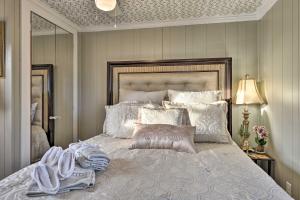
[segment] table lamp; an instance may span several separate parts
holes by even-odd
[[[248,150],[249,148],[249,143],[248,139],[250,135],[249,130],[249,117],[250,113],[248,110],[248,105],[253,104],[261,104],[265,103],[259,92],[257,87],[257,83],[255,79],[251,78],[250,78],[248,74],[246,74],[244,79],[241,79],[239,82],[237,93],[236,92],[235,104],[240,105],[244,105],[243,118],[244,118],[240,129],[240,134],[242,138],[241,146],[243,150]]]

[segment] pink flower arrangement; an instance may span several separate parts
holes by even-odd
[[[256,135],[255,142],[256,140],[256,143],[263,146],[264,145],[268,142],[266,140],[268,137],[268,132],[265,127],[266,126],[259,126],[257,125],[253,127],[253,130]]]

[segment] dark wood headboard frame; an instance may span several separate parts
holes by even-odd
[[[232,58],[204,58],[202,59],[177,59],[167,60],[145,61],[118,61],[108,62],[107,65],[107,104],[112,106],[113,102],[113,71],[114,67],[129,67],[127,66],[134,67],[134,65],[136,65],[141,68],[141,65],[145,65],[149,64],[157,66],[167,66],[190,65],[194,65],[217,64],[224,64],[225,66],[225,72],[226,76],[225,81],[225,88],[228,92],[230,94],[230,98],[225,99],[228,103],[228,112],[227,116],[228,124],[228,130],[232,136]]]
[[[50,120],[50,117],[53,116],[54,112],[54,77],[53,72],[54,68],[52,64],[42,64],[40,65],[32,65],[32,70],[47,70],[48,72],[48,78],[47,76],[48,83],[48,87],[47,91],[48,97],[48,129],[47,136],[50,146],[54,146],[54,130],[55,126],[54,124],[54,120]],[[44,112],[43,110],[42,117],[42,122],[44,122]]]

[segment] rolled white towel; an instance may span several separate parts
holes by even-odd
[[[60,157],[58,161],[58,174],[60,179],[63,180],[70,177],[73,173],[75,168],[75,156],[73,152],[69,150],[64,150]]]
[[[60,182],[56,171],[49,166],[41,164],[35,167],[31,174],[32,179],[35,181],[41,191],[47,194],[56,194],[59,190],[60,186]]]
[[[50,148],[44,155],[40,161],[39,164],[43,165],[54,166],[57,164],[59,159],[63,152],[63,149],[61,147],[57,147],[53,146],[55,147]]]

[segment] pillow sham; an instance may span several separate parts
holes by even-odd
[[[34,102],[36,103],[32,103],[31,108],[31,123],[33,123],[35,116],[37,111],[38,103]]]
[[[145,103],[150,103],[161,104],[161,103],[165,98],[167,96],[167,92],[166,90],[160,91],[144,92],[146,91],[138,91],[132,90],[120,89],[119,98],[119,102],[134,101]]]
[[[134,132],[133,137],[134,141],[131,145],[130,149],[172,149],[181,152],[196,153],[193,140],[194,140],[195,127],[189,126],[177,126],[162,124],[137,124]]]
[[[218,101],[221,99],[221,91],[202,91],[200,92],[184,91],[168,90],[168,95],[169,101],[177,103],[183,103],[188,104],[193,103],[191,104],[198,103],[210,103]]]
[[[196,104],[177,104],[170,102],[163,102],[163,105],[167,108],[172,108],[177,107],[186,108],[188,111],[191,125],[196,127],[195,137],[194,138],[195,142],[207,142],[224,143],[228,143],[231,141],[229,133],[227,129],[227,101],[219,101],[209,104],[200,103]]]
[[[103,133],[118,138],[132,138],[132,135],[136,125],[138,118],[138,114],[139,108],[145,106],[150,108],[154,108],[158,105],[150,104],[146,104],[130,102],[124,102],[115,105],[105,106],[106,114],[106,116],[103,127]]]
[[[143,107],[139,108],[139,123],[144,124],[167,124],[171,125],[178,126],[182,125],[183,113],[183,109],[175,109],[153,108],[152,108]]]

